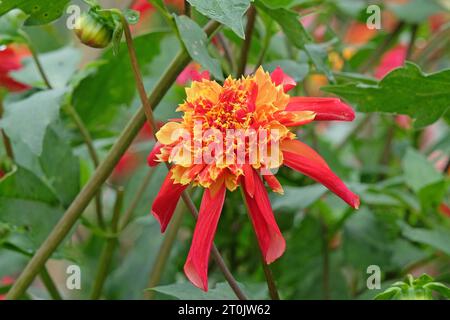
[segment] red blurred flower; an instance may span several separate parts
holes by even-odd
[[[3,277],[0,282],[1,285],[4,286],[12,285],[14,281],[15,280],[11,277],[5,276],[7,277]],[[7,295],[0,295],[0,300],[5,300],[6,296]]]
[[[388,73],[394,69],[403,66],[406,58],[407,52],[407,46],[400,44],[395,47],[384,54],[379,65],[378,66],[375,72],[375,78],[381,79]]]
[[[207,70],[200,72],[201,68],[200,64],[195,63],[191,63],[181,72],[177,78],[176,82],[178,85],[185,86],[190,81],[202,81],[200,80],[205,79],[209,80],[210,78],[210,74]]]
[[[450,218],[450,207],[448,206],[444,203],[442,203],[439,208],[440,213],[449,218]]]
[[[119,161],[114,170],[112,174],[112,178],[120,180],[128,176],[138,167],[140,162],[140,158],[138,154],[133,152],[126,152]]]
[[[283,194],[283,188],[275,176],[267,169],[278,169],[282,164],[306,175],[324,185],[355,209],[359,207],[359,197],[350,191],[340,179],[335,175],[322,157],[311,148],[298,140],[288,128],[309,123],[315,120],[322,121],[336,120],[345,121],[352,121],[355,115],[353,110],[338,99],[328,98],[290,97],[286,92],[294,86],[293,80],[279,69],[270,75],[260,68],[255,75],[235,80],[229,77],[222,86],[214,81],[193,82],[190,88],[186,89],[187,99],[177,110],[185,113],[181,120],[169,122],[161,128],[156,135],[158,142],[148,158],[149,165],[154,166],[161,162],[169,162],[173,165],[152,205],[152,213],[161,225],[161,232],[165,231],[183,191],[191,184],[205,188],[201,206],[190,249],[184,268],[185,274],[194,285],[206,291],[208,287],[208,263],[211,248],[227,190],[233,191],[242,186],[250,217],[265,261],[271,263],[281,256],[285,249],[285,241],[276,223],[264,182],[275,192]],[[196,163],[197,151],[208,152],[209,148],[224,142],[223,135],[234,129],[256,132],[258,136],[264,135],[265,139],[259,141],[257,148],[263,145],[270,145],[266,153],[259,151],[254,161],[250,160],[255,153],[250,142],[234,142],[224,148],[215,149],[212,163],[203,160]],[[198,137],[195,132],[196,126],[200,123],[202,130],[215,132],[210,137]],[[219,160],[220,154],[230,156],[231,162],[223,162]],[[244,152],[243,162],[239,161],[239,149]],[[275,142],[279,143],[279,149],[273,147]]]
[[[150,11],[154,11],[154,7],[153,6],[149,1],[145,0],[137,0],[132,4],[131,9],[138,11],[142,14],[146,13]]]
[[[11,45],[0,51],[0,88],[2,87],[12,92],[19,92],[30,88],[26,85],[18,82],[9,76],[9,72],[18,70],[22,68],[21,60],[25,57],[30,55],[29,51],[25,48]]]
[[[439,13],[430,17],[429,20],[430,27],[433,32],[439,31],[442,26],[449,22],[450,22],[450,14],[446,13]]]

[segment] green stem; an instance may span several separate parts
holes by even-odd
[[[122,132],[104,160],[95,171],[90,179],[69,207],[61,219],[30,261],[8,293],[7,299],[16,299],[23,295],[40,270],[51,255],[65,238],[77,221],[89,203],[96,194],[101,186],[107,179],[142,127],[145,121],[145,113],[141,107],[131,119]],[[190,61],[189,55],[184,49],[179,52],[156,85],[149,99],[150,104],[156,106],[160,101],[175,81],[180,72],[185,68]],[[219,24],[215,26],[218,28]]]
[[[247,65],[248,57],[251,45],[252,38],[256,20],[256,8],[252,5],[249,9],[247,13],[247,22],[245,34],[245,39],[242,47],[241,52],[240,58],[237,71],[237,76],[240,77],[245,74],[245,70]]]
[[[419,51],[414,54],[412,60],[417,62],[421,67],[435,51],[440,49],[450,38],[450,23],[447,23],[429,40],[427,45],[423,49]]]
[[[49,293],[51,298],[54,300],[63,300],[56,286],[47,269],[47,268],[44,267],[41,272],[40,275],[42,282],[46,288]]]
[[[269,48],[272,35],[271,34],[270,29],[271,23],[267,28],[266,33],[263,44],[263,47],[260,54],[258,58],[258,60],[255,66],[254,73],[256,72],[259,67],[263,64],[264,60]]]
[[[330,263],[329,258],[330,254],[329,247],[329,231],[325,221],[321,218],[322,236],[322,241],[323,245],[322,250],[323,255],[322,276],[322,281],[323,296],[324,300],[330,300]]]
[[[47,76],[40,61],[38,54],[36,50],[29,39],[27,38],[28,42],[27,44],[32,56],[33,61],[34,61],[39,73],[48,89],[52,89],[52,85],[51,85]]]
[[[138,189],[133,199],[132,200],[130,205],[125,212],[123,216],[121,224],[119,229],[122,230],[126,228],[130,222],[132,218],[133,214],[137,207],[148,186],[155,171],[153,168],[150,168],[144,179]]]
[[[89,154],[91,158],[95,168],[97,168],[100,163],[99,158],[95,149],[92,138],[90,134],[83,121],[74,107],[69,103],[66,108],[67,112],[71,117],[82,137],[87,147]],[[101,187],[95,197],[95,201],[97,218],[98,225],[102,228],[106,227],[105,226],[103,215],[102,198]]]
[[[3,129],[0,129],[0,130],[2,137],[3,142],[7,156],[12,160],[14,160],[14,154],[11,142],[9,138],[6,134]],[[3,96],[1,92],[0,93],[0,120],[3,116],[4,111],[3,102]]]
[[[377,47],[371,56],[366,62],[366,63],[362,65],[360,69],[361,73],[365,73],[366,72],[378,62],[382,55],[396,40],[402,31],[405,26],[405,22],[399,22],[398,24],[392,33],[387,36],[385,40],[381,43],[381,45]]]
[[[247,300],[246,296],[239,286],[237,282],[226,265],[223,259],[216,246],[213,244],[211,251],[212,256],[214,260],[223,274],[226,280],[236,295],[240,300]],[[198,218],[198,211],[195,205],[192,200],[189,196],[186,191],[182,193],[182,198],[189,211],[196,221]]]
[[[142,81],[142,76],[140,72],[131,35],[128,25],[123,16],[121,17],[124,24],[125,34],[131,62],[136,82],[147,120],[151,127],[153,135],[156,136],[156,126],[153,114],[153,111],[146,95],[145,88]],[[245,299],[245,296],[239,287],[239,286],[229,270],[225,264],[223,259],[215,246],[212,249],[213,256],[231,287],[235,292],[238,298]],[[190,210],[191,213],[196,220],[198,216],[197,210],[194,205],[187,192],[185,191],[182,196],[183,200]],[[220,26],[214,22],[209,24],[204,28],[207,30],[207,34],[211,34]],[[169,171],[171,167],[166,163]],[[217,28],[214,26],[217,25]]]
[[[272,272],[270,268],[266,262],[263,255],[262,251],[260,249],[260,254],[261,262],[266,280],[267,285],[270,297],[273,300],[280,300],[279,294],[274,280]],[[244,190],[241,186],[240,190],[242,197],[244,203],[248,214],[250,213],[250,210],[244,194]],[[257,241],[257,236],[255,231],[254,234],[255,238]]]
[[[163,17],[166,21],[169,26],[177,33],[177,29],[176,25],[174,21],[174,18],[169,12],[163,1],[160,2],[160,1],[149,0],[156,9],[161,13]],[[161,5],[162,2],[162,7]]]
[[[134,74],[139,93],[144,109],[147,120],[151,126],[152,131],[155,137],[156,130],[156,126],[151,105],[150,105],[146,96],[145,88],[142,81],[142,76],[140,72],[134,48],[132,37],[127,23],[124,21],[125,25],[125,35]],[[236,294],[239,298],[245,298],[245,296],[239,287],[236,281],[226,266],[216,247],[213,247],[213,256],[221,269],[233,290],[235,290]],[[182,197],[188,207],[193,202],[185,190]],[[212,27],[217,23],[212,23],[207,26],[206,29],[210,29],[212,34],[216,28]],[[196,219],[198,216],[197,211],[191,211],[191,213]],[[122,15],[122,20],[125,20],[123,17]],[[168,168],[170,170],[169,165]]]
[[[176,210],[168,228],[167,232],[161,245],[150,275],[149,280],[147,287],[149,288],[153,288],[159,284],[164,270],[167,262],[169,258],[179,230],[182,224],[184,214],[185,206],[178,206],[177,210]],[[153,299],[155,292],[150,290],[145,293],[146,299]]]
[[[192,13],[192,8],[189,2],[188,1],[184,1],[184,14],[189,17],[191,17]]]
[[[152,108],[149,102],[143,82],[143,78],[139,68],[139,65],[133,41],[130,28],[128,23],[126,19],[120,11],[115,12],[118,14],[121,20],[122,24],[124,28],[124,32],[128,50],[130,60],[139,96],[149,124],[153,133],[157,128],[155,120],[153,116]]]
[[[115,236],[107,239],[103,250],[100,257],[97,273],[94,283],[91,295],[91,300],[98,300],[101,296],[103,289],[104,284],[109,273],[110,268],[113,258],[114,254],[117,244],[117,239]],[[111,230],[112,235],[116,235],[118,231],[118,224],[122,207],[123,201],[123,196],[124,192],[122,188],[117,189],[117,197],[115,202],[113,215],[111,225]]]
[[[419,26],[416,24],[414,24],[411,29],[411,37],[408,45],[406,57],[406,60],[410,60],[411,59],[417,37],[417,34]]]
[[[222,33],[218,33],[217,36],[216,36],[220,44],[224,51],[224,56],[226,60],[227,61],[232,73],[236,70],[236,62],[234,58],[233,59],[233,54],[229,44],[225,38]]]

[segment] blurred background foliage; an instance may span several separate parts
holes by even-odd
[[[258,0],[252,3],[258,11],[246,69],[249,74],[261,63],[268,71],[280,66],[299,83],[296,94],[310,96],[339,95],[359,112],[354,123],[320,123],[298,130],[299,139],[314,147],[361,198],[361,209],[355,212],[321,186],[290,170],[280,170],[278,176],[285,188],[285,196],[271,195],[272,206],[287,243],[285,255],[271,266],[282,299],[371,299],[409,274],[417,277],[425,273],[442,283],[450,284],[449,131],[450,77],[450,2],[446,0],[375,1],[355,0]],[[100,162],[140,104],[125,44],[115,56],[110,48],[102,51],[82,46],[65,24],[71,15],[64,10],[69,4],[87,8],[83,1],[51,1],[33,6],[34,1],[5,0],[0,5],[0,86],[2,90],[2,128],[11,141],[14,157],[12,162],[4,145],[0,145],[0,280],[0,295],[7,290],[94,171],[95,165],[73,116],[73,108],[88,130]],[[181,216],[181,226],[161,274],[155,278],[155,267],[164,237],[149,210],[166,173],[166,168],[149,169],[145,160],[155,141],[146,125],[119,163],[102,191],[100,201],[106,224],[110,223],[118,192],[123,187],[122,215],[131,212],[132,220],[118,236],[118,243],[101,297],[108,299],[168,298],[173,299],[212,299],[235,298],[214,263],[210,268],[211,290],[206,294],[195,288],[185,278],[182,270],[195,222],[187,215]],[[47,268],[65,298],[89,299],[107,234],[97,219],[98,203],[92,202],[77,226],[47,264]],[[199,25],[205,25],[208,13],[225,25],[213,39],[205,59],[189,65],[154,112],[159,124],[177,116],[176,107],[185,98],[184,87],[214,61],[221,75],[235,74],[240,59],[246,20],[244,12],[236,8],[251,1],[233,0],[227,17],[204,9],[206,1],[192,1],[192,19]],[[235,193],[227,198],[215,241],[233,274],[251,298],[269,298],[252,228],[239,194]],[[166,16],[148,1],[100,1],[104,7],[132,8],[140,12],[140,22],[132,26],[136,49],[147,92],[151,90],[181,46]],[[65,287],[66,265],[78,264],[82,271],[82,289],[70,291]],[[381,9],[381,30],[367,29],[367,6],[377,4]],[[381,289],[367,289],[368,268],[372,265],[380,266]],[[49,298],[41,282],[37,280],[28,292],[30,298]],[[31,54],[34,49],[53,88],[48,87],[38,73]],[[184,13],[184,1],[165,1],[169,12],[180,15]],[[9,58],[3,53],[12,48],[19,57],[19,66],[8,69]],[[197,37],[191,30],[179,30],[183,38]],[[10,12],[10,4],[20,8],[29,16]],[[202,190],[192,189],[192,195],[199,205]],[[430,296],[437,298],[445,297],[440,291]],[[432,281],[415,282],[419,287]],[[186,209],[179,203],[179,212]]]

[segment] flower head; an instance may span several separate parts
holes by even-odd
[[[222,85],[204,78],[201,82],[194,81],[190,88],[186,89],[187,97],[177,110],[183,112],[182,119],[173,120],[164,125],[156,135],[158,142],[148,158],[149,165],[153,166],[161,162],[171,162],[172,166],[152,206],[152,212],[161,224],[162,232],[166,229],[182,192],[191,184],[205,188],[203,199],[189,254],[184,269],[187,277],[197,286],[207,291],[207,269],[209,254],[227,190],[234,191],[239,185],[243,188],[247,206],[265,260],[269,264],[282,255],[285,249],[285,242],[275,220],[263,179],[274,192],[283,193],[283,188],[272,172],[284,165],[301,172],[323,184],[354,208],[359,207],[359,200],[330,169],[326,163],[313,149],[296,139],[296,135],[289,128],[306,124],[316,120],[335,120],[350,121],[354,119],[354,111],[338,99],[328,98],[291,97],[286,93],[295,86],[295,81],[278,68],[270,75],[261,68],[254,75],[237,79],[228,78]]]

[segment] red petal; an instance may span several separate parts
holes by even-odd
[[[160,224],[161,226],[161,232],[164,233],[170,221],[179,200],[184,190],[189,186],[176,183],[171,179],[172,174],[173,173],[169,172],[166,177],[162,185],[158,194],[154,200],[151,211]]]
[[[208,290],[208,265],[210,253],[217,226],[225,199],[226,189],[224,183],[223,185],[213,198],[209,189],[205,190],[203,197],[198,219],[195,229],[189,253],[184,267],[184,271],[188,279],[197,287],[206,291]]]
[[[292,97],[287,107],[286,106],[286,111],[312,111],[316,113],[315,120],[320,121],[328,121],[332,120],[347,121],[353,121],[355,117],[354,110],[349,106],[344,103],[339,99],[335,98],[326,98],[304,97]]]
[[[158,155],[161,153],[161,148],[165,146],[157,141],[153,149],[147,158],[147,162],[150,167],[152,167],[156,166],[160,164],[159,160],[157,156]]]
[[[276,177],[275,176],[275,175],[268,173],[270,174],[264,174],[263,177],[272,191],[280,194],[284,194],[284,191],[280,183]]]
[[[340,179],[331,170],[323,159],[311,148],[305,144],[297,140],[293,140],[288,142],[290,144],[282,143],[281,148],[283,152],[284,161],[284,165],[302,173],[318,182],[322,184],[354,208],[358,210],[360,203],[359,197],[350,191]]]
[[[285,74],[283,70],[278,66],[271,74],[271,78],[273,82],[277,85],[283,85],[284,91],[285,92],[287,92],[294,88],[297,84],[293,78],[286,74]]]
[[[285,241],[281,233],[275,220],[266,189],[265,188],[261,179],[255,170],[253,170],[253,179],[255,183],[255,197],[252,197],[248,194],[246,185],[244,185],[244,193],[250,217],[256,233],[259,245],[263,254],[266,263],[271,263],[280,257],[285,252]]]
[[[255,190],[255,184],[253,172],[254,171],[252,167],[250,165],[246,164],[243,167],[245,183],[247,193],[253,198]]]

